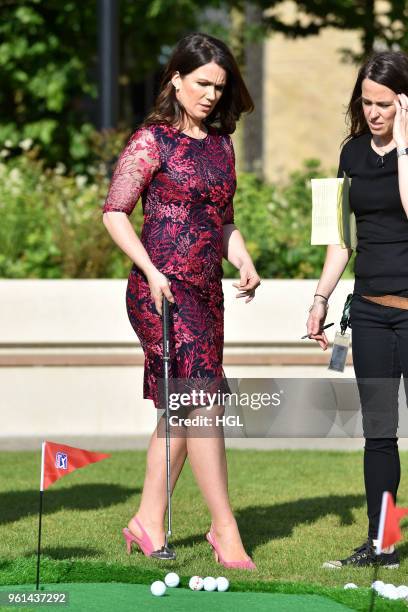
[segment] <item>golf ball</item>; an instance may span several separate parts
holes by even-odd
[[[400,598],[404,598],[408,597],[408,586],[402,585],[397,587],[397,591],[399,595]]]
[[[180,581],[178,574],[174,572],[170,572],[165,576],[164,580],[165,584],[169,587],[176,587],[179,585]]]
[[[389,583],[385,584],[382,590],[382,596],[387,598],[390,599],[394,599],[396,595],[398,596],[396,588],[393,584]]]
[[[204,590],[207,591],[213,591],[217,589],[217,582],[214,577],[208,576],[209,577],[205,577],[203,581]]]
[[[380,580],[377,580],[371,584],[372,588],[378,593],[381,593],[384,586],[384,582]]]
[[[356,584],[352,583],[348,583],[344,585],[344,589],[356,589],[358,588]]]
[[[192,576],[189,581],[189,585],[190,589],[195,590],[202,590],[204,585],[204,583],[203,579],[199,576]]]
[[[227,591],[229,587],[229,582],[227,578],[223,577],[218,577],[216,578],[217,588],[219,592],[222,592]]]
[[[166,586],[164,582],[159,580],[153,582],[150,588],[152,594],[156,596],[163,596],[166,590]]]

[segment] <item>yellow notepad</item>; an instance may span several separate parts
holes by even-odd
[[[355,217],[350,208],[349,197],[349,188],[351,180],[344,172],[344,178],[334,178],[312,179],[312,226],[311,245],[318,245],[339,244],[344,248],[348,248],[355,249],[357,244],[356,226]]]

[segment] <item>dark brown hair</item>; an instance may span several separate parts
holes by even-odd
[[[369,129],[364,115],[361,101],[362,85],[362,81],[367,78],[387,87],[398,94],[403,93],[408,95],[408,56],[402,52],[385,51],[375,53],[370,56],[360,68],[347,110],[346,115],[346,120],[349,127],[349,134],[346,138],[345,141],[363,134],[369,132]]]
[[[207,63],[214,62],[225,70],[227,75],[226,84],[220,99],[211,113],[204,121],[207,126],[217,124],[222,133],[230,134],[235,131],[237,121],[243,112],[251,112],[254,107],[252,99],[246,87],[235,59],[226,44],[217,38],[201,33],[193,33],[180,40],[176,46],[164,71],[153,111],[148,115],[143,123],[144,126],[160,123],[167,123],[172,125],[181,123],[184,113],[183,108],[177,100],[174,87],[171,80],[175,72],[180,72],[181,78]]]

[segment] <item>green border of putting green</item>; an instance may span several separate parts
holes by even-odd
[[[351,608],[320,595],[310,595],[256,592],[239,592],[235,591],[222,593],[212,592],[195,592],[185,588],[168,589],[163,597],[153,597],[147,584],[112,583],[82,583],[60,584],[59,586],[47,584],[43,586],[44,592],[63,591],[68,592],[69,600],[66,606],[46,605],[47,609],[77,612],[109,612],[114,608],[124,612],[132,612],[139,609],[153,609],[169,612],[190,611],[193,607],[196,612],[206,612],[210,609],[216,608],[220,612],[232,612],[236,610],[256,610],[260,612],[297,612],[301,610],[305,612],[350,612]],[[9,590],[34,591],[34,584],[30,587],[12,586]],[[36,608],[30,605],[20,609],[31,610]],[[6,590],[3,585],[0,591]]]
[[[162,564],[157,570],[143,570],[139,568],[99,562],[69,561],[64,560],[58,561],[44,557],[41,562],[41,581],[45,584],[84,583],[120,583],[149,585],[170,570],[171,566]],[[367,612],[371,590],[367,588],[361,588],[353,590],[345,590],[341,587],[327,587],[305,583],[252,581],[233,580],[230,587],[230,592],[274,593],[300,595],[318,595],[326,597],[359,612]],[[11,561],[0,560],[0,585],[4,586],[18,584],[22,586],[26,584],[33,584],[35,580],[35,556]],[[407,605],[401,601],[393,601],[377,598],[375,608],[376,612],[407,612]],[[181,575],[181,586],[188,586],[189,576]]]

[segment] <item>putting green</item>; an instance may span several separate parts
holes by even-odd
[[[210,609],[216,608],[218,612],[229,612],[233,610],[243,610],[262,612],[321,612],[345,612],[351,609],[326,597],[315,595],[273,594],[252,592],[194,592],[187,588],[168,588],[165,595],[161,597],[152,596],[148,585],[117,583],[62,583],[41,585],[41,592],[69,592],[69,605],[48,605],[40,608],[70,612],[110,612],[114,610],[122,612],[133,612],[140,609],[148,610],[185,611],[193,609],[197,612],[206,612]],[[0,592],[5,591],[34,592],[34,585],[0,586]],[[0,607],[1,610],[17,610],[13,607]],[[39,610],[25,605],[24,610]]]

